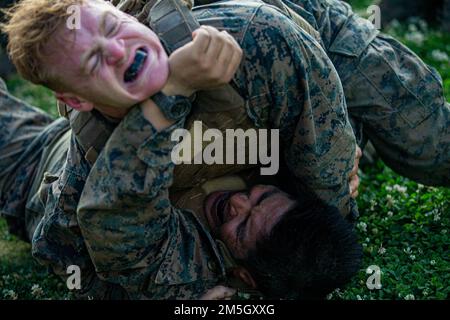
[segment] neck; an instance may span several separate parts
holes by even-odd
[[[111,107],[104,106],[102,107],[96,107],[97,110],[102,113],[105,117],[110,118],[112,118],[112,120],[119,120],[123,119],[130,109],[126,109]]]

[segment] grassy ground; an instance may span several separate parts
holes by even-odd
[[[347,287],[332,293],[328,299],[448,299],[450,294],[450,262],[449,251],[450,237],[449,233],[450,219],[450,189],[427,187],[413,182],[394,173],[379,161],[375,166],[364,168],[358,202],[361,215],[357,227],[359,236],[364,248],[364,258],[363,267],[357,276]],[[8,234],[4,220],[0,219],[0,299],[65,299],[70,297],[62,282],[54,276],[48,276],[45,268],[36,264],[30,256],[30,246]],[[386,31],[399,38],[439,71],[443,78],[447,100],[450,100],[450,36],[429,28],[423,22],[414,20],[409,23],[400,25],[395,23]],[[56,115],[53,98],[46,89],[29,85],[16,77],[8,81],[8,85],[14,94]],[[365,283],[369,276],[365,270],[370,266],[378,266],[381,271],[381,289],[369,290]],[[356,1],[357,8],[362,13],[371,0]]]

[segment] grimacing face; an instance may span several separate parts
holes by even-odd
[[[72,30],[66,27],[58,31],[47,47],[48,57],[46,62],[54,74],[60,75],[66,92],[57,93],[58,97],[63,97],[69,102],[75,96],[92,103],[100,110],[106,110],[112,108],[128,108],[148,98],[162,89],[167,81],[169,73],[168,57],[158,38],[155,33],[132,17],[119,10],[109,3],[102,1],[91,1],[81,7],[80,13],[81,21],[81,28]],[[81,111],[90,111],[85,108]]]
[[[208,196],[204,203],[205,215],[212,233],[217,238],[224,242],[235,258],[241,259],[245,259],[249,250],[255,248],[257,241],[263,237],[269,234],[272,229],[280,220],[284,214],[295,207],[297,203],[292,197],[274,186],[261,185],[257,185],[248,192],[215,192]]]

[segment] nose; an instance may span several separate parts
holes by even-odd
[[[126,53],[124,40],[118,39],[120,40],[114,39],[109,39],[104,45],[104,51],[106,63],[109,65],[114,65],[119,64],[123,62],[126,56]]]
[[[230,213],[230,214],[234,216],[243,215],[247,215],[251,212],[252,206],[250,200],[246,194],[242,193],[236,193],[229,199],[231,208]]]

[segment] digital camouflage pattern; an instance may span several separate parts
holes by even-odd
[[[64,166],[41,201],[45,201],[45,214],[33,236],[33,256],[64,277],[67,265],[76,264],[83,268],[85,294],[100,297],[128,296],[132,298],[196,298],[224,278],[223,263],[214,243],[194,216],[175,209],[168,200],[167,188],[172,178],[172,165],[160,144],[137,149],[139,137],[141,145],[146,142],[151,128],[142,118],[138,111],[133,111],[117,127],[93,168],[89,167],[72,137]],[[229,2],[194,12],[200,22],[227,29],[239,42],[247,55],[235,79],[241,92],[248,99],[247,112],[255,126],[280,128],[289,166],[300,180],[349,211],[351,206],[348,191],[347,176],[353,165],[355,146],[354,136],[348,121],[342,89],[337,74],[318,43],[280,12],[261,3],[243,5],[237,2]],[[162,138],[154,137],[154,143],[165,143]],[[94,277],[93,264],[100,279]],[[118,290],[114,285],[122,287],[125,291]],[[143,202],[150,205],[144,208]]]
[[[223,263],[215,245],[196,218],[187,211],[176,210],[168,201],[166,189],[171,180],[172,165],[167,162],[167,153],[155,151],[156,145],[146,140],[136,141],[145,131],[148,137],[155,132],[135,108],[116,129],[98,161],[106,166],[91,168],[81,154],[72,136],[64,165],[47,176],[48,187],[39,196],[45,214],[33,238],[33,255],[65,278],[65,267],[76,263],[83,269],[83,294],[99,298],[196,298],[208,288],[223,280]],[[222,3],[195,9],[195,14],[201,23],[210,24],[228,31],[237,38],[245,53],[245,58],[235,79],[247,100],[246,111],[254,126],[280,128],[287,163],[298,179],[325,197],[334,193],[338,195],[336,203],[350,207],[346,177],[353,164],[354,138],[349,129],[345,104],[339,79],[318,43],[274,9],[259,3],[250,4],[240,1]],[[433,162],[442,174],[429,176],[433,184],[448,183],[448,106],[444,101],[438,76],[406,49],[390,39],[379,35],[366,23],[360,32],[359,26],[348,7],[339,1],[290,1],[291,6],[320,31],[324,46],[342,77],[351,115],[363,122],[364,132],[372,140],[379,136],[378,151],[383,154],[383,144],[398,143],[401,148],[390,156],[402,162],[405,157],[405,168],[418,164],[415,170],[422,180],[429,165],[420,164]],[[167,148],[167,131],[154,140]],[[429,87],[416,89],[415,85],[425,85],[426,81],[416,81],[415,75],[422,79],[432,80]],[[137,190],[145,190],[145,199],[138,199]],[[142,206],[146,198],[155,210]],[[405,127],[404,115],[414,120]],[[130,155],[130,148],[136,152],[142,161]],[[19,176],[17,181],[25,182],[30,176]],[[139,239],[132,239],[125,234],[142,235]],[[139,225],[134,223],[143,219],[148,223]],[[373,93],[362,98],[364,90]],[[375,93],[381,89],[386,89],[378,97]],[[352,91],[351,84],[360,86]],[[148,148],[138,148],[147,142]],[[117,183],[118,177],[126,183]],[[192,263],[193,255],[199,260]],[[130,145],[121,144],[128,139]],[[202,276],[206,281],[196,281]],[[396,130],[386,136],[388,130]],[[33,154],[39,159],[40,152]],[[397,111],[400,103],[402,112]],[[369,75],[369,82],[363,75]],[[117,174],[111,169],[117,167]],[[323,166],[316,163],[329,163]]]
[[[28,198],[33,196],[33,192],[30,191],[32,186],[32,177],[36,175],[44,164],[40,157],[61,135],[63,131],[67,131],[69,127],[68,121],[62,119],[52,122],[52,118],[41,111],[17,99],[9,94],[2,80],[0,91],[0,123],[1,127],[0,142],[0,213],[7,218],[12,232],[25,239],[29,238],[22,226],[25,222],[34,221],[34,214],[28,210],[26,216],[24,214]],[[56,159],[45,164],[49,166],[55,165]]]
[[[214,251],[212,241],[197,241],[201,226],[194,216],[174,208],[168,200],[168,189],[171,183],[173,166],[169,155],[174,143],[167,144],[168,134],[157,136],[137,109],[127,116],[115,130],[90,172],[78,205],[78,221],[91,258],[100,277],[125,288],[132,297],[166,298],[185,297],[180,290],[198,283],[202,290],[190,293],[200,293],[218,281],[218,274],[208,270],[208,262],[221,263]],[[313,39],[276,10],[261,3],[241,5],[235,1],[209,6],[207,10],[193,11],[199,22],[224,29],[234,36],[247,54],[235,78],[241,92],[248,102],[247,113],[257,126],[280,129],[289,165],[302,182],[335,200],[341,191],[340,200],[344,199],[343,208],[350,207],[346,177],[353,166],[355,145],[353,133],[347,118],[342,90],[335,71],[323,51]],[[277,39],[276,43],[269,44],[267,39]],[[270,19],[272,26],[265,24]],[[267,74],[277,74],[271,78]]]
[[[444,97],[442,79],[436,70],[426,64],[409,49],[393,38],[379,32],[368,20],[360,18],[352,12],[350,5],[342,1],[334,0],[282,0],[320,32],[324,46],[338,73],[343,85],[348,111],[351,118],[358,141],[366,139],[370,140],[385,163],[400,174],[422,183],[430,185],[450,186],[450,106]]]
[[[78,205],[78,219],[83,236],[93,262],[100,277],[110,282],[119,284],[126,289],[131,298],[171,299],[182,298],[197,298],[224,277],[223,262],[209,234],[190,211],[174,208],[168,199],[168,189],[172,181],[173,164],[170,155],[175,143],[169,140],[173,129],[182,127],[184,120],[161,132],[157,132],[142,115],[141,109],[137,106],[126,116],[113,133],[92,169],[85,186]]]
[[[301,16],[320,33],[321,43],[336,68],[343,85],[348,111],[358,142],[363,145],[365,141],[370,140],[385,163],[400,174],[422,183],[431,185],[450,186],[450,107],[444,96],[442,79],[436,70],[427,65],[410,50],[392,37],[380,33],[371,22],[354,14],[349,4],[338,0],[280,0],[287,6]],[[195,4],[204,4],[216,2],[218,0],[198,0]]]

